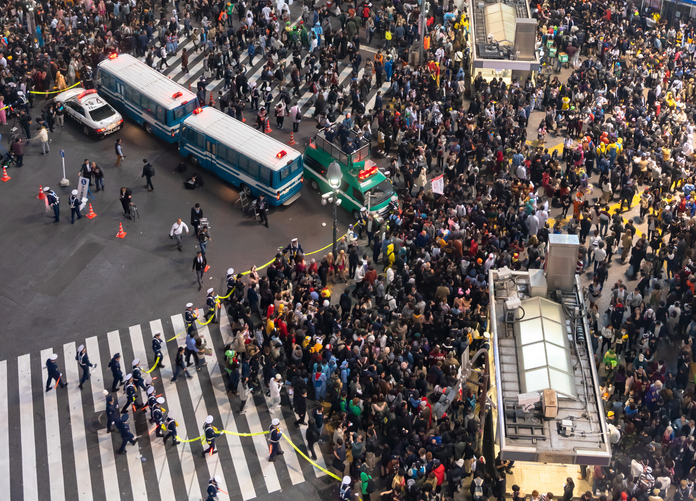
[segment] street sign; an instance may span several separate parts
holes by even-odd
[[[78,194],[77,196],[80,201],[88,195],[90,179],[80,176],[78,178]]]
[[[64,150],[60,150],[60,156],[63,158],[65,158],[65,154]]]

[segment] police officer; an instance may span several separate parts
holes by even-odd
[[[360,209],[360,215],[355,227],[357,227],[358,233],[358,239],[362,239],[363,232],[367,226],[367,210],[365,206]]]
[[[74,224],[75,218],[75,214],[79,220],[82,217],[80,212],[80,208],[81,202],[77,195],[78,195],[78,190],[72,190],[71,195],[69,198],[69,204],[71,211],[71,224]]]
[[[112,386],[112,392],[116,392],[118,388],[116,387],[120,384],[123,384],[123,375],[120,364],[120,353],[115,353],[108,365],[112,372],[112,375],[114,380]]]
[[[216,319],[217,300],[216,299],[213,288],[209,288],[207,291],[207,296],[206,301],[207,311],[205,315],[206,322],[212,315],[212,323],[219,323]]]
[[[126,454],[126,446],[129,442],[133,445],[135,445],[139,437],[135,437],[131,431],[127,423],[128,419],[128,415],[122,415],[121,418],[122,425],[119,429],[121,435],[122,441],[121,447],[118,452],[121,454]]]
[[[132,375],[133,381],[136,386],[140,388],[144,391],[148,390],[147,389],[144,383],[144,378],[142,374],[142,370],[140,367],[140,362],[139,358],[135,358],[132,362]]]
[[[49,206],[53,209],[55,218],[54,223],[59,222],[60,215],[59,198],[55,192],[48,187],[45,187],[43,190],[47,198]]]
[[[209,484],[207,488],[207,497],[205,501],[214,501],[218,499],[217,496],[219,489],[219,483],[221,483],[221,479],[218,477],[214,477],[209,480]]]
[[[214,417],[210,415],[205,420],[204,428],[205,440],[209,448],[203,451],[202,456],[205,457],[207,453],[213,454],[217,453],[215,442],[216,437],[221,436],[223,433],[218,432],[213,428],[212,424]]]
[[[299,243],[298,238],[293,238],[289,246],[285,250],[289,253],[289,258],[294,264],[296,257],[297,259],[298,254],[304,254],[302,247]]]
[[[344,476],[343,481],[342,479],[342,484],[339,490],[339,497],[340,501],[352,501],[352,497],[351,478],[350,476]]]
[[[52,380],[56,380],[56,382],[62,388],[66,387],[69,384],[65,381],[61,382],[60,381],[62,375],[58,369],[56,362],[58,355],[54,353],[49,358],[46,362],[46,367],[48,371],[48,378],[46,384],[46,392],[52,389],[51,384]]]
[[[137,402],[137,390],[133,382],[132,374],[128,373],[125,377],[125,381],[124,390],[126,394],[126,402],[124,406],[121,410],[121,413],[124,414],[128,411],[129,406],[134,405],[137,407],[141,407]]]
[[[282,435],[282,431],[279,426],[280,423],[278,418],[274,418],[271,425],[269,430],[270,432],[269,457],[268,461],[272,462],[275,461],[275,456],[284,454],[284,451],[281,450],[279,441]]]
[[[154,337],[152,341],[152,347],[155,357],[155,362],[159,361],[159,365],[162,369],[166,367],[163,362],[162,347],[165,343],[165,341],[161,339],[161,332],[157,330],[154,334]]]
[[[106,422],[107,433],[112,433],[112,427],[116,421],[120,421],[118,414],[118,403],[114,401],[113,395],[112,397],[107,390],[103,390],[103,394],[105,395],[106,399],[106,414],[107,424]]]
[[[186,303],[186,310],[184,314],[186,328],[188,334],[196,335],[197,329],[195,322],[198,318],[196,312],[193,311],[193,303]]]
[[[149,386],[146,391],[147,395],[147,402],[146,406],[150,408],[150,422],[154,422],[153,412],[156,406],[157,397],[155,393],[155,389],[154,386]]]
[[[165,402],[165,398],[160,396],[156,400],[152,414],[154,422],[157,426],[156,431],[156,437],[163,437],[162,425],[164,424],[164,412],[162,406]]]
[[[177,433],[176,428],[178,424],[175,419],[171,416],[167,416],[165,420],[165,426],[168,434],[164,436],[163,439],[164,444],[166,445],[168,439],[171,438],[174,446],[178,445],[180,443],[177,439]]]
[[[236,293],[237,280],[234,274],[234,268],[229,268],[227,271],[226,280],[227,290],[225,294],[226,301],[231,301],[232,292],[234,289]]]
[[[89,359],[83,344],[78,347],[78,352],[76,358],[80,367],[83,371],[79,386],[80,389],[83,389],[83,385],[90,377],[90,368],[96,368],[98,364],[92,364]]]
[[[261,194],[258,200],[257,209],[260,219],[260,224],[264,224],[268,229],[268,203],[265,198],[265,194]]]

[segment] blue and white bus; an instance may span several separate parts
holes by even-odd
[[[194,110],[183,122],[179,143],[179,152],[194,164],[199,165],[213,172],[223,179],[233,184],[254,197],[264,194],[270,205],[287,205],[299,198],[303,180],[303,159],[300,153],[281,142],[211,107]]]
[[[124,115],[128,116],[146,130],[149,134],[153,134],[170,143],[176,143],[178,139],[181,122],[199,106],[196,94],[183,87],[132,56],[114,53],[98,65],[97,79],[99,87],[99,93]]]

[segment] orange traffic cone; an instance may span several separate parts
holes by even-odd
[[[294,133],[295,132],[291,131],[291,137],[289,142],[288,145],[295,145],[297,144],[295,140],[294,139]]]
[[[206,265],[205,269],[204,267],[204,272],[208,272],[210,268],[210,265]]]
[[[119,231],[116,236],[118,238],[126,238],[124,237],[128,234],[124,231],[123,230],[122,223],[119,223]]]
[[[43,200],[45,197],[42,186],[40,185],[39,195],[36,198],[40,200]]]
[[[272,132],[272,129],[270,127],[270,121],[267,117],[266,122],[266,127],[264,131],[264,133],[268,134],[268,133]]]
[[[3,176],[1,177],[0,178],[1,181],[6,182],[10,180],[11,178],[7,173],[6,168],[7,167],[3,166]]]
[[[211,90],[210,103],[211,101],[213,108],[215,105],[215,103],[214,94]]]
[[[95,217],[97,217],[97,215],[93,210],[91,203],[89,205],[89,211],[86,215],[87,218],[91,219]]]

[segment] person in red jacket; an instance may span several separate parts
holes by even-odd
[[[437,493],[440,493],[442,484],[443,484],[445,476],[445,467],[441,463],[440,459],[433,459],[433,467],[432,472],[434,473],[437,480]]]

